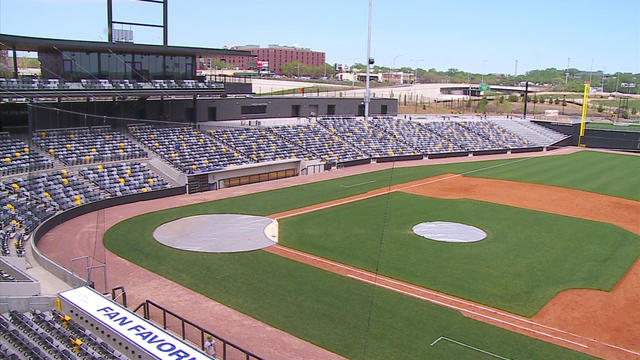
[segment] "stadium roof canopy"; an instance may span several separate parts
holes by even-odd
[[[191,56],[202,55],[228,55],[251,56],[250,51],[220,49],[193,47],[171,46],[140,44],[121,42],[105,42],[43,38],[20,36],[4,34],[0,34],[0,48],[5,50],[30,51],[51,51],[56,49],[62,51],[107,51],[133,53]]]

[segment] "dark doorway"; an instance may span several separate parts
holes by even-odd
[[[388,113],[388,110],[387,105],[381,105],[381,114],[383,114],[383,115]]]
[[[336,105],[332,104],[331,105],[327,105],[327,115],[335,115]]]
[[[358,116],[364,116],[365,114],[365,106],[364,104],[360,104],[359,106],[358,104]]]
[[[319,109],[319,105],[309,105],[310,109],[310,115],[313,116],[318,116]]]
[[[300,115],[300,105],[292,105],[291,108],[291,116],[294,117],[299,117]]]
[[[216,121],[217,119],[217,110],[215,106],[208,108],[208,121]]]

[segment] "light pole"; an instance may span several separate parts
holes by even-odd
[[[372,0],[369,0],[368,17],[368,38],[367,42],[366,75],[366,81],[365,88],[366,88],[364,101],[365,111],[365,121],[367,121],[369,116],[370,91],[370,66],[372,62],[370,51],[371,44],[372,12]]]
[[[411,62],[415,62],[416,63],[414,71],[414,84],[416,84],[418,83],[418,79],[417,74],[418,63],[424,61],[424,59],[410,59]]]

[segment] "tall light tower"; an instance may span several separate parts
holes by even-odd
[[[372,0],[369,0],[368,19],[368,30],[367,53],[367,64],[366,71],[365,96],[364,100],[365,110],[365,121],[367,121],[369,116],[370,94],[370,67],[373,63],[373,59],[371,57],[370,53],[371,41],[372,19]]]

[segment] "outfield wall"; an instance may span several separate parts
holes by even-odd
[[[585,129],[585,134],[582,139],[582,143],[589,148],[596,148],[613,149],[627,151],[640,151],[640,132],[629,131],[609,130]],[[564,124],[544,122],[536,122],[536,124],[546,127],[564,134],[572,136],[571,138],[558,144],[560,146],[567,146],[565,145],[577,146],[580,132],[580,124]]]

